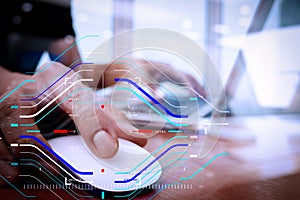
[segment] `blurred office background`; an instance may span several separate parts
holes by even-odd
[[[78,44],[82,55],[93,50],[102,42],[120,32],[127,30],[139,28],[160,28],[174,30],[190,38],[203,47],[218,69],[227,88],[230,109],[233,114],[253,115],[258,114],[283,113],[295,113],[300,111],[300,58],[298,49],[300,45],[300,0],[267,0],[263,1],[257,0],[162,0],[72,0],[71,4],[74,27],[78,38],[91,34],[99,34],[100,36],[97,42],[88,39]],[[179,63],[174,63],[170,57],[154,55],[152,59],[170,63],[184,72]]]

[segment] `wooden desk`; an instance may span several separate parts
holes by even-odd
[[[214,156],[223,152],[228,152],[230,156],[220,156],[193,178],[187,181],[180,181],[185,185],[186,189],[170,189],[165,189],[161,191],[157,189],[150,190],[148,193],[139,195],[134,198],[139,199],[148,199],[154,197],[154,199],[231,199],[300,199],[300,115],[281,115],[277,116],[243,117],[232,117],[227,119],[229,125],[223,129],[224,137],[231,132],[235,134],[252,133],[255,140],[245,141],[236,141],[221,139],[219,141],[208,157],[202,160],[196,159],[190,159],[165,171],[158,184],[167,184],[178,182],[180,177],[190,175],[202,166]],[[46,189],[29,190],[21,188],[26,195],[36,195],[38,199],[59,199]],[[153,151],[162,143],[172,136],[170,133],[150,138],[146,148]],[[22,199],[23,197],[16,191],[10,187],[5,188],[0,188],[0,198],[5,197],[5,199]],[[54,189],[55,192],[65,199],[74,199],[62,189]],[[196,152],[199,150],[192,146],[189,152]],[[79,191],[75,191],[83,195],[89,195],[89,193]],[[88,198],[91,199],[101,199],[101,196],[97,198]],[[203,139],[203,136],[198,139]]]

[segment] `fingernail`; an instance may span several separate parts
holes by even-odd
[[[93,139],[94,141],[95,146],[101,158],[109,158],[113,157],[116,153],[118,149],[118,145],[108,133],[102,130],[98,132],[97,132]]]

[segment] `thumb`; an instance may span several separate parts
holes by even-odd
[[[94,151],[94,154],[100,158],[110,158],[114,156],[117,153],[118,149],[118,140],[114,138],[118,138],[117,137],[113,137],[107,132],[103,130],[99,130],[93,137],[93,143],[91,144],[90,145],[94,145],[96,151]],[[87,142],[87,145],[89,145],[89,144]]]

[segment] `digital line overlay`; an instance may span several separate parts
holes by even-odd
[[[131,92],[135,95],[140,99],[153,110],[167,121],[171,124],[178,127],[187,126],[189,125],[185,123],[180,124],[178,123],[176,123],[172,121],[164,115],[158,110],[154,107],[146,100],[141,96],[130,88],[124,87],[117,87],[116,90],[127,90]]]
[[[0,104],[2,102],[17,90],[26,83],[35,82],[35,80],[25,80],[22,82],[12,90],[0,100]],[[12,107],[15,108],[17,107]]]
[[[59,78],[53,83],[49,86],[43,91],[40,94],[33,98],[20,99],[20,101],[31,101],[35,100],[45,93],[48,90],[58,82],[70,72],[77,67],[83,64],[94,64],[90,62],[82,62],[80,63],[79,63],[75,65],[71,68]]]
[[[188,115],[178,115],[171,112],[158,101],[150,95],[143,89],[139,86],[133,81],[129,79],[125,78],[114,78],[115,82],[121,82],[121,81],[130,83],[132,85],[142,92],[145,95],[154,103],[156,104],[168,114],[173,117],[178,118],[188,118]]]
[[[115,174],[128,174],[133,172],[134,171],[144,163],[155,154],[160,150],[163,148],[172,141],[176,139],[186,139],[189,137],[187,136],[175,136],[169,139],[165,142],[158,148],[152,153],[144,160],[135,167],[129,171],[125,172],[115,172]]]
[[[210,164],[219,157],[222,156],[227,156],[230,154],[227,152],[222,152],[224,153],[220,153],[216,155],[208,161],[201,167],[197,170],[191,175],[187,177],[180,178],[180,180],[184,180],[185,181],[189,180],[195,176],[208,166]]]
[[[167,153],[167,152],[176,147],[186,147],[189,145],[187,144],[175,144],[171,146],[163,152],[151,162],[139,172],[131,178],[130,179],[120,180],[115,180],[114,183],[127,183],[133,180],[137,177],[144,171],[146,170],[155,162]]]
[[[1,175],[0,176],[1,180],[2,179],[8,184],[21,194],[23,196],[27,198],[36,198],[36,196],[32,196],[28,195],[25,194],[21,191],[15,186],[5,178]]]

